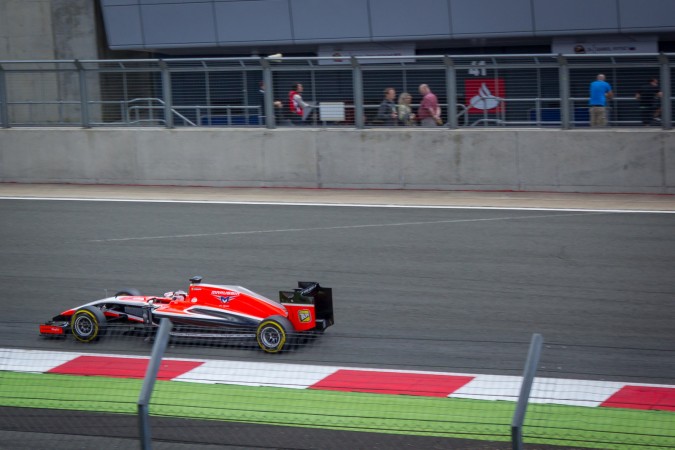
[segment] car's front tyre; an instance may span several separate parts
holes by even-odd
[[[81,308],[74,313],[71,319],[70,326],[75,339],[81,342],[89,343],[97,340],[105,334],[106,330],[106,318],[99,308],[89,306]]]

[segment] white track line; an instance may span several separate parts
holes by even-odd
[[[675,210],[624,209],[565,208],[547,207],[521,207],[487,206],[438,205],[412,205],[390,204],[346,203],[302,202],[243,201],[195,200],[140,199],[82,198],[58,197],[4,197],[0,196],[0,200],[29,200],[52,201],[76,201],[109,202],[152,203],[170,203],[203,204],[242,205],[292,206],[356,207],[371,208],[394,208],[427,209],[490,210],[525,211],[543,211],[576,212],[619,213],[671,214],[675,214]]]
[[[425,225],[461,223],[518,220],[530,219],[553,218],[607,214],[599,212],[584,212],[577,214],[559,214],[528,216],[512,216],[489,218],[465,219],[460,219],[433,221],[407,222],[373,224],[351,225],[324,227],[300,228],[265,230],[239,231],[213,233],[172,235],[137,237],[115,238],[92,240],[86,242],[104,242],[127,241],[185,238],[242,235],[269,233],[303,232],[314,231],[372,228]]]

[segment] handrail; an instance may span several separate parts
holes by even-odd
[[[379,106],[380,85],[386,79],[409,90],[419,77],[408,72],[434,70],[420,79],[432,82],[443,104],[443,116],[449,118],[448,127],[495,124],[501,126],[519,122],[533,126],[551,125],[557,117],[540,113],[553,105],[561,108],[561,126],[565,129],[575,123],[574,108],[578,108],[587,98],[571,96],[570,91],[586,94],[580,90],[582,71],[593,68],[605,72],[613,69],[630,68],[630,72],[611,75],[619,78],[615,85],[624,96],[608,100],[608,106],[614,108],[610,118],[611,124],[634,124],[640,113],[627,102],[635,100],[629,96],[640,80],[658,73],[663,96],[661,112],[662,126],[668,130],[673,128],[673,77],[675,73],[675,53],[607,54],[565,54],[538,53],[532,54],[357,56],[344,58],[343,65],[322,65],[326,61],[334,61],[333,57],[238,57],[93,60],[0,60],[0,128],[29,124],[33,126],[57,124],[76,126],[159,123],[163,120],[167,127],[173,127],[174,121],[181,125],[199,127],[205,119],[209,125],[214,112],[222,111],[227,120],[217,120],[228,125],[243,123],[239,115],[246,118],[244,123],[276,128],[276,115],[266,116],[266,108],[272,108],[272,95],[264,93],[262,101],[266,106],[258,104],[257,82],[262,78],[272,89],[282,89],[290,78],[289,72],[302,71],[301,79],[307,79],[307,95],[314,101],[344,102],[348,115],[342,125],[365,127],[363,119]],[[510,96],[522,94],[530,97],[498,98],[501,108],[485,110],[467,104],[461,97],[467,95],[463,82],[472,75],[504,79]],[[351,80],[341,72],[340,89],[321,99],[330,77],[325,71],[352,71]],[[528,69],[537,69],[537,79],[525,85],[513,77]],[[241,71],[241,82],[221,84],[233,74],[222,77],[208,72]],[[56,77],[39,90],[32,89],[40,80],[33,72]],[[557,94],[564,99],[537,97],[544,93]],[[197,104],[176,105],[172,97],[174,93],[182,102]],[[317,113],[308,122],[316,125],[322,121]],[[372,71],[387,71],[386,77],[374,77]],[[470,72],[479,64],[483,74]],[[218,105],[224,95],[230,104]],[[64,69],[76,75],[60,76]],[[334,98],[337,91],[345,99]]]
[[[158,102],[160,106],[155,106],[150,104],[146,106],[141,105],[139,106],[133,106],[127,107],[128,111],[152,110],[159,109],[163,110],[166,104],[162,99],[158,98],[153,98],[138,98],[130,100],[126,102],[127,104],[142,101],[154,102]],[[169,109],[174,114],[179,118],[183,120],[183,122],[192,126],[197,126],[196,124],[176,110],[174,106]]]

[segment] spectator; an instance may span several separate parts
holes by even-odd
[[[421,84],[419,87],[419,92],[423,97],[418,110],[417,117],[420,122],[421,126],[428,127],[435,127],[441,123],[440,114],[441,113],[437,98],[431,91],[427,84]]]
[[[390,87],[384,89],[384,98],[378,110],[376,118],[378,122],[385,126],[396,126],[398,123],[397,116],[397,109],[394,100],[396,97],[396,92],[394,88]]]
[[[398,105],[397,109],[398,113],[398,119],[400,124],[406,126],[415,126],[415,115],[412,111],[411,103],[412,97],[409,93],[405,92],[400,94],[398,101]]]
[[[660,104],[662,93],[659,87],[659,80],[656,78],[652,78],[649,82],[641,86],[636,93],[635,97],[639,104],[641,120],[644,126],[654,125],[658,123],[660,112]]]
[[[589,101],[590,111],[590,123],[591,127],[602,127],[607,125],[606,104],[607,100],[612,98],[613,94],[611,85],[605,81],[605,74],[598,74],[595,81],[590,84],[590,97]]]
[[[293,124],[302,124],[305,119],[305,115],[307,108],[313,107],[302,99],[302,93],[304,89],[302,83],[295,83],[292,89],[289,93],[289,103],[290,119]]]

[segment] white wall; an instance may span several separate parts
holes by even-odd
[[[588,192],[675,193],[675,132],[656,130],[460,130],[456,131],[415,129],[408,130],[222,129],[82,129],[66,128],[44,129],[11,128],[0,130],[0,182],[218,186],[355,188]]]

